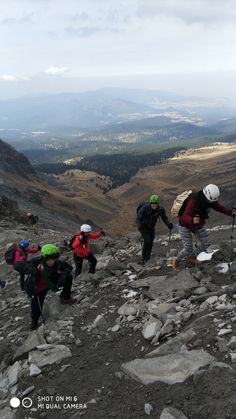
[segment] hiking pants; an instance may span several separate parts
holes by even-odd
[[[179,225],[179,232],[182,240],[183,246],[183,247],[179,252],[176,259],[179,263],[184,257],[189,256],[196,256],[203,251],[205,251],[209,245],[208,235],[205,228],[201,228],[201,229],[195,231],[194,233],[185,227]],[[196,238],[196,243],[193,249],[193,238],[192,233]]]
[[[38,321],[40,316],[44,301],[48,291],[48,288],[45,289],[35,294],[34,294],[31,299],[31,316],[32,322],[34,325],[38,325]]]
[[[150,258],[153,245],[153,243],[155,235],[155,228],[150,228],[144,227],[140,229],[139,229],[144,241],[142,249],[142,261],[145,262],[149,260]]]
[[[37,224],[33,224],[31,225],[32,229],[32,232],[36,235],[38,235],[38,229]]]
[[[41,314],[41,310],[43,306],[44,301],[48,291],[48,288],[34,294],[31,299],[31,315],[32,321],[36,326],[38,323],[38,321]],[[69,272],[65,278],[63,288],[60,297],[66,300],[71,298],[72,276]]]
[[[28,262],[26,261],[18,261],[20,262],[16,262],[13,266],[15,271],[16,270],[20,275],[19,280],[21,289],[24,290],[24,277],[27,272],[28,266]]]
[[[95,273],[96,263],[97,265],[97,260],[93,254],[91,253],[86,257],[81,257],[77,256],[74,252],[74,260],[76,269],[75,272],[75,277],[81,273],[84,259],[87,259],[90,265],[89,268],[89,273]]]

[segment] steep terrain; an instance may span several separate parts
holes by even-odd
[[[115,213],[111,223],[109,223],[109,228],[115,233],[125,233],[125,231],[132,231],[135,227],[135,210],[137,203],[146,200],[153,193],[158,193],[161,198],[161,203],[169,213],[172,204],[177,194],[187,189],[199,190],[205,185],[211,183],[216,183],[219,187],[221,191],[221,196],[220,201],[226,205],[232,206],[236,204],[236,147],[234,144],[230,145],[219,144],[188,151],[175,158],[169,160],[165,163],[158,167],[148,167],[140,170],[128,183],[117,188],[112,191],[112,196],[114,200],[118,202],[118,209]],[[222,216],[212,212],[211,218],[214,223],[217,218],[218,222]],[[164,231],[161,222],[158,226],[158,230]]]
[[[173,235],[169,250],[165,237],[159,237],[154,246],[152,259],[144,269],[138,263],[141,249],[138,233],[116,240],[102,238],[95,243],[94,248],[99,260],[92,284],[85,263],[83,273],[73,282],[73,290],[77,303],[70,307],[61,306],[57,295],[50,293],[44,305],[45,325],[41,325],[38,331],[29,332],[29,300],[20,290],[16,273],[9,270],[5,263],[0,263],[0,278],[8,280],[6,287],[0,290],[0,419],[44,418],[51,419],[75,419],[83,416],[89,419],[141,419],[150,416],[159,419],[236,419],[236,286],[236,261],[228,271],[228,262],[236,259],[236,239],[230,240],[231,232],[225,225],[209,232],[214,248],[222,249],[215,253],[214,260],[202,263],[195,267],[183,263],[178,273],[171,272],[169,256],[175,254],[180,245],[179,236]],[[72,263],[72,254],[61,245],[68,231],[59,231],[48,228],[42,229],[36,240],[23,225],[9,221],[5,218],[0,225],[0,252],[4,251],[7,243],[26,237],[34,244],[50,242],[57,243],[63,252],[62,256]],[[14,397],[18,398],[20,406],[14,409],[10,409],[10,400]],[[226,273],[222,273],[220,263],[224,263]]]
[[[68,231],[73,232],[81,222],[88,222],[98,226],[104,226],[110,234],[121,235],[135,230],[135,212],[138,203],[147,199],[153,193],[158,193],[161,197],[161,202],[169,213],[173,200],[179,192],[189,188],[197,190],[209,183],[216,183],[221,189],[221,202],[227,205],[235,205],[236,199],[235,195],[236,187],[236,145],[232,144],[221,144],[190,150],[157,166],[151,166],[142,169],[125,184],[112,190],[112,183],[111,179],[91,171],[79,170],[70,171],[58,176],[35,175],[27,159],[17,153],[17,163],[14,162],[15,150],[8,146],[7,153],[2,153],[2,145],[0,149],[0,156],[5,156],[0,163],[0,193],[16,200],[21,211],[25,212],[30,208],[40,216],[42,226],[50,224],[56,229],[60,229],[62,224],[67,225]],[[221,222],[222,216],[213,212],[211,220]],[[158,226],[158,231],[167,231],[161,222]],[[11,167],[11,171],[7,171],[6,167]],[[8,159],[12,164],[9,166]],[[53,212],[54,218],[50,217]]]

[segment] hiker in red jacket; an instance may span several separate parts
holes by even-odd
[[[97,263],[97,259],[95,257],[91,252],[89,243],[90,239],[95,240],[105,234],[104,230],[97,231],[99,232],[92,233],[92,229],[90,225],[86,224],[83,224],[78,231],[72,246],[74,250],[74,260],[76,269],[75,272],[75,277],[81,273],[83,262],[85,258],[89,261],[90,266],[89,269],[89,273],[95,273],[95,268]]]
[[[19,272],[20,276],[19,281],[20,279],[20,286],[22,291],[24,291],[24,279],[28,264],[27,263],[28,254],[33,254],[38,252],[41,248],[41,246],[33,247],[29,247],[30,244],[28,240],[24,239],[20,241],[18,246],[17,247],[14,255],[14,259],[13,266],[15,271]]]
[[[209,217],[209,212],[211,208],[226,215],[235,217],[236,213],[236,209],[232,208],[227,208],[218,203],[218,199],[220,195],[220,192],[217,186],[213,184],[209,184],[197,193],[191,193],[187,199],[186,204],[182,210],[179,217],[179,230],[183,245],[183,247],[178,254],[176,258],[173,258],[172,262],[173,270],[178,270],[180,261],[184,258],[187,257],[190,262],[194,264],[197,262],[196,258],[199,253],[206,250],[209,245],[208,236],[205,228],[204,227],[205,222]],[[192,234],[195,235],[197,242],[195,250],[193,248]]]

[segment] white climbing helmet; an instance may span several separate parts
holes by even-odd
[[[210,184],[203,188],[203,192],[208,201],[212,202],[217,201],[220,195],[220,193],[219,189],[216,185],[212,184]]]
[[[81,232],[88,233],[92,231],[92,230],[91,226],[87,224],[82,224],[80,228]]]

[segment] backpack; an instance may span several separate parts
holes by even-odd
[[[5,262],[9,265],[13,265],[15,257],[15,253],[17,249],[17,244],[15,243],[10,246],[9,246],[4,255],[5,259]]]
[[[139,203],[137,207],[136,211],[137,215],[139,211],[144,205],[148,204],[148,201],[143,201]]]
[[[171,209],[171,214],[172,218],[176,218],[180,216],[183,212],[187,203],[187,199],[192,192],[192,190],[185,190],[185,191],[178,195],[174,201],[174,202]]]
[[[72,246],[74,241],[75,241],[75,239],[77,236],[77,234],[75,235],[69,240],[68,241],[68,246],[70,250],[74,250]]]

